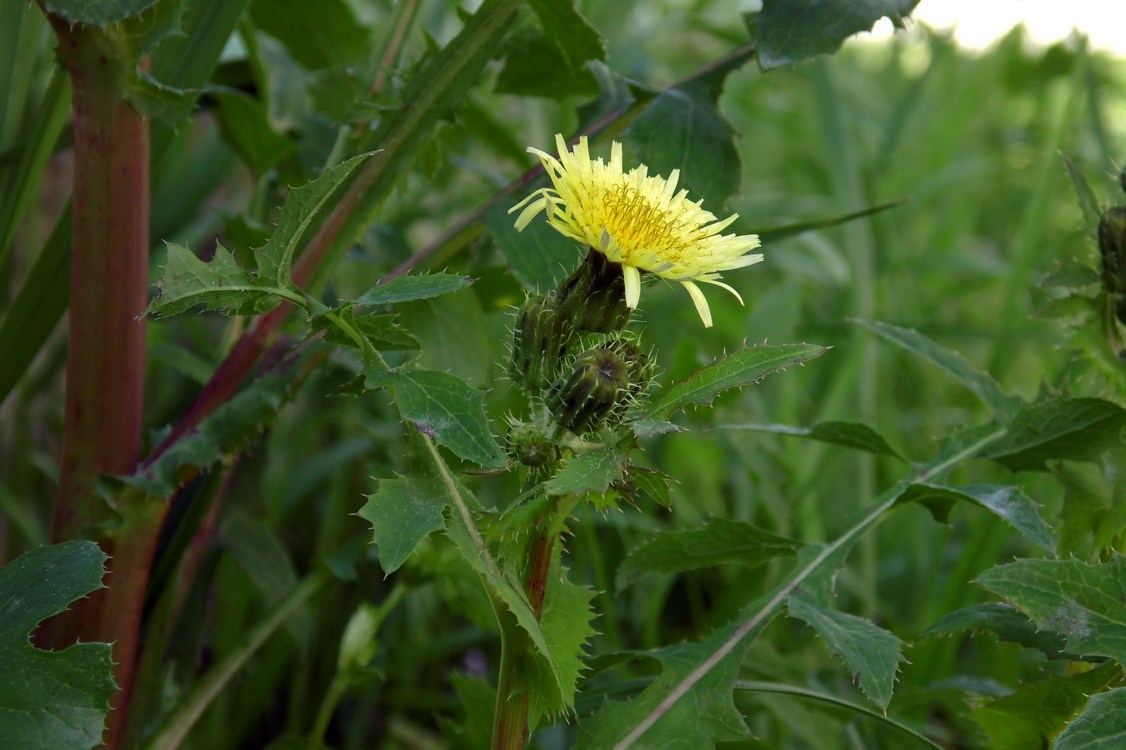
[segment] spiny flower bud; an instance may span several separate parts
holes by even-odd
[[[570,372],[557,381],[547,399],[547,404],[562,426],[577,434],[588,432],[599,426],[614,410],[628,391],[630,384],[630,370],[628,362],[611,347],[600,347],[586,352],[579,356]]]
[[[628,393],[632,396],[637,396],[645,392],[653,379],[653,365],[648,354],[634,341],[626,338],[620,338],[612,343],[611,347],[626,363],[629,375]]]
[[[540,295],[528,298],[517,313],[510,369],[511,378],[531,391],[544,391],[554,379],[573,332],[571,324],[556,312],[553,297]]]
[[[559,460],[559,451],[554,435],[556,428],[550,422],[550,417],[544,419],[534,418],[530,421],[512,419],[507,437],[508,451],[513,458],[523,465],[535,469],[553,468]]]
[[[1126,208],[1118,207],[1106,210],[1100,220],[1098,227],[1098,238],[1102,261],[1102,275],[1104,288],[1110,293],[1126,293]]]
[[[626,303],[624,281],[620,265],[607,260],[604,255],[591,249],[578,269],[560,285],[557,307],[560,314],[569,319],[576,329],[602,333],[621,331],[629,320],[630,310]]]

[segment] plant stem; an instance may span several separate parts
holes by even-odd
[[[497,608],[498,620],[501,624],[502,646],[493,737],[493,750],[523,750],[527,742],[530,699],[526,686],[518,686],[516,677],[525,658],[520,646],[526,646],[527,641],[514,617],[501,602]],[[524,588],[537,620],[541,618],[556,539],[559,535],[559,527],[553,523],[542,521],[528,549]]]
[[[147,119],[127,102],[128,81],[135,61],[127,38],[119,27],[96,28],[73,23],[49,14],[72,84],[72,116],[74,139],[74,177],[64,434],[52,537],[56,541],[102,535],[95,528],[111,519],[108,506],[96,491],[100,475],[130,474],[136,467],[142,436],[146,328],[139,316],[147,304],[149,237],[149,131]],[[119,747],[132,685],[147,574],[163,513],[163,503],[140,493],[126,493],[118,499],[119,522],[112,539],[97,539],[111,558],[105,589],[83,601],[55,624],[49,636],[57,647],[79,640],[113,642],[114,678],[119,688],[111,700],[106,746]]]

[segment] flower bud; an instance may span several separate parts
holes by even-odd
[[[573,332],[572,325],[555,311],[553,297],[543,295],[528,298],[519,310],[514,330],[514,337],[510,369],[511,378],[531,391],[543,391],[552,383],[558,370]]]
[[[552,468],[559,461],[559,450],[553,434],[556,428],[547,421],[534,418],[530,421],[512,420],[507,437],[508,451],[513,458],[523,465],[535,469]]]
[[[580,355],[570,372],[560,378],[552,388],[546,403],[561,425],[577,434],[588,432],[599,426],[614,410],[624,397],[630,386],[629,363],[611,347],[599,347]]]
[[[580,267],[559,286],[557,309],[562,316],[570,320],[577,330],[607,333],[623,330],[631,314],[625,300],[625,289],[621,266],[606,259],[602,253],[590,249]]]
[[[1101,218],[1098,227],[1098,238],[1102,262],[1102,277],[1105,290],[1110,293],[1126,293],[1126,241],[1126,208],[1117,207],[1108,209]]]
[[[629,376],[628,393],[632,396],[639,396],[647,390],[653,378],[653,365],[648,354],[634,341],[626,338],[620,338],[611,345],[613,349],[626,363]]]

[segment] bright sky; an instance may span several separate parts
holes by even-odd
[[[1063,39],[1075,28],[1089,37],[1093,47],[1111,49],[1126,56],[1126,0],[922,0],[911,16],[932,27],[944,29],[954,27],[957,41],[968,47],[983,48],[1021,22],[1025,24],[1033,41],[1047,45]]]

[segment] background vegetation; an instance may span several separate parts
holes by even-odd
[[[506,414],[522,408],[505,375],[515,305],[564,276],[581,256],[549,231],[516,235],[505,211],[539,184],[526,145],[549,150],[556,132],[625,142],[628,163],[683,171],[683,183],[715,213],[739,212],[736,231],[761,233],[765,263],[727,276],[747,302],[714,297],[709,330],[674,285],[647,285],[635,324],[665,388],[746,345],[813,342],[829,351],[744,389],[697,393],[701,406],[674,415],[685,431],[641,435],[624,475],[583,480],[561,553],[573,606],[554,635],[573,650],[551,668],[574,669],[578,691],[545,708],[532,746],[612,748],[741,623],[755,625],[736,651],[634,747],[878,748],[882,747],[1111,748],[1126,716],[1123,686],[1126,375],[1116,308],[1126,290],[1119,219],[1103,211],[1126,201],[1119,179],[1126,137],[1123,63],[1070,42],[1031,50],[1018,30],[979,56],[919,27],[884,44],[834,43],[882,14],[835,31],[815,17],[787,46],[774,44],[770,12],[792,23],[803,3],[766,1],[762,14],[739,14],[722,2],[487,2],[472,12],[441,1],[0,3],[0,199],[0,397],[0,549],[8,686],[0,686],[0,720],[25,747],[298,748],[489,747],[500,650],[490,585],[457,544],[454,509],[426,529],[403,517],[401,534],[376,499],[449,467],[481,505],[474,518],[497,550],[518,540],[520,477],[454,446],[434,460],[399,387],[389,391],[335,321],[364,299],[387,317],[356,327],[397,372],[445,372],[484,394],[491,431],[503,440]],[[109,647],[78,647],[54,663],[23,641],[37,623],[97,586],[101,552],[77,539],[96,540],[115,562],[107,589],[36,632],[39,646],[131,641],[136,657],[114,653],[116,682],[134,687],[100,734],[109,694]],[[67,331],[60,316],[131,299],[130,274],[160,299],[143,323],[136,304],[118,330]],[[109,417],[76,447],[79,469],[60,467],[65,432],[80,430],[62,395],[78,381]],[[71,102],[112,102],[110,133],[149,116],[152,143],[131,135],[120,151],[101,146]],[[115,385],[104,367],[132,320],[142,335],[110,364],[140,353],[145,387]],[[117,192],[82,191],[81,164],[98,176],[121,164],[152,165]],[[215,287],[220,242],[243,291],[225,298]],[[308,315],[276,312],[292,283],[310,292]],[[420,290],[380,296],[380,281],[432,273]],[[83,194],[129,209],[83,222]],[[152,268],[106,266],[135,245]],[[261,262],[283,246],[297,257],[295,271]],[[95,265],[71,278],[70,257]],[[744,368],[739,386],[765,375]]]

